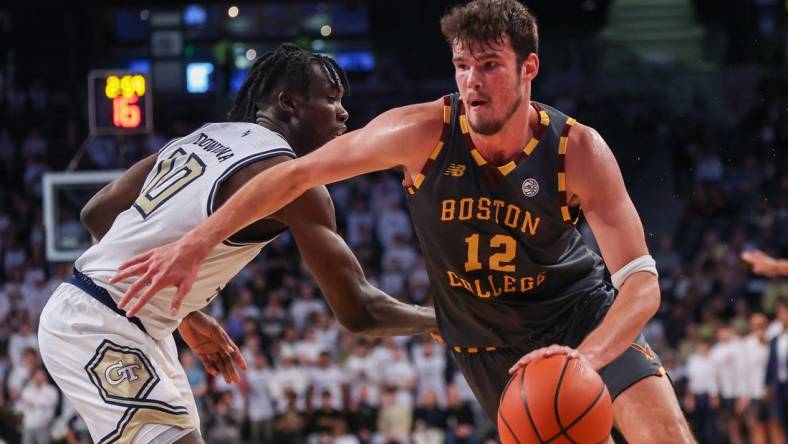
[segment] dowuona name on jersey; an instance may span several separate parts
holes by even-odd
[[[218,161],[222,162],[234,156],[234,154],[229,146],[224,145],[203,133],[200,133],[198,140],[193,143],[207,152],[214,153]]]
[[[464,240],[468,243],[469,252],[476,249],[473,260],[470,254],[464,271],[454,270],[446,270],[449,286],[456,288],[463,288],[478,297],[483,298],[497,297],[507,294],[523,294],[543,284],[547,276],[547,272],[543,271],[533,276],[517,276],[516,266],[510,262],[514,257],[516,249],[516,242],[514,238],[506,234],[493,235],[490,243],[491,247],[501,248],[502,250],[490,256],[490,267],[492,272],[483,277],[472,277],[466,273],[482,270],[478,259],[479,234],[473,234]],[[486,197],[466,197],[458,199],[445,199],[441,201],[440,221],[444,223],[449,222],[474,220],[492,222],[506,228],[506,233],[516,230],[527,236],[535,236],[539,229],[541,218],[526,210],[500,199],[493,199]]]

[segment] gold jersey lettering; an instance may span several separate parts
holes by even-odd
[[[497,225],[499,222],[499,210],[505,206],[505,202],[501,200],[497,200],[492,201],[495,208],[495,221]]]
[[[454,219],[454,214],[456,202],[454,199],[447,199],[442,201],[441,221],[450,221]]]
[[[478,201],[477,214],[477,219],[486,221],[490,219],[490,206],[492,202],[489,198],[485,197],[481,197]]]
[[[458,219],[463,221],[471,219],[473,215],[473,206],[474,200],[471,198],[464,198],[460,200],[460,206]]]
[[[541,272],[534,276],[516,276],[508,274],[489,274],[484,278],[465,279],[461,274],[451,271],[447,271],[448,281],[450,287],[457,288],[463,288],[475,296],[484,299],[495,298],[506,295],[522,295],[540,286],[545,282],[547,272]]]
[[[511,228],[517,228],[517,222],[519,218],[521,212],[520,208],[514,205],[510,204],[507,207],[507,209],[504,221],[505,225]]]

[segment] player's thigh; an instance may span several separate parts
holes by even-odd
[[[194,431],[176,441],[175,440],[175,444],[205,444],[205,442],[200,435],[200,434]]]
[[[672,386],[668,377],[650,376],[635,383],[623,391],[613,402],[614,422],[616,427],[630,444],[671,444],[692,443],[696,442],[693,437],[678,403]]]
[[[197,428],[183,400],[182,395],[158,358],[156,342],[123,317],[118,315],[75,287],[64,285],[56,290],[42,313],[39,329],[39,343],[42,359],[52,377],[86,423],[94,441],[115,440],[132,442],[133,437],[152,437],[174,428],[179,439],[186,431]]]

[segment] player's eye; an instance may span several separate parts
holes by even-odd
[[[486,69],[490,69],[494,68],[498,66],[498,63],[494,62],[486,62],[484,65],[484,66]]]

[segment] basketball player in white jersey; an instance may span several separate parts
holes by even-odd
[[[325,187],[314,188],[276,214],[247,226],[213,249],[196,272],[193,287],[158,291],[156,300],[130,319],[116,304],[130,287],[130,281],[111,281],[121,263],[140,253],[178,239],[206,218],[249,179],[269,167],[307,153],[344,132],[348,115],[340,101],[348,85],[343,71],[332,59],[286,44],[255,61],[230,113],[231,123],[211,123],[162,147],[158,154],[141,161],[96,196],[84,211],[87,224],[102,239],[76,260],[74,276],[55,290],[41,316],[39,339],[43,361],[58,385],[75,405],[96,443],[202,443],[195,403],[171,335],[184,317],[208,305],[222,287],[282,231],[289,228],[303,257],[340,322],[351,331],[376,335],[420,334],[436,329],[434,310],[403,304],[368,284],[354,255],[337,233],[332,202]],[[173,313],[168,308],[176,293],[186,295],[180,309]],[[226,357],[213,357],[224,374],[232,373]],[[283,188],[295,185],[282,183]]]

